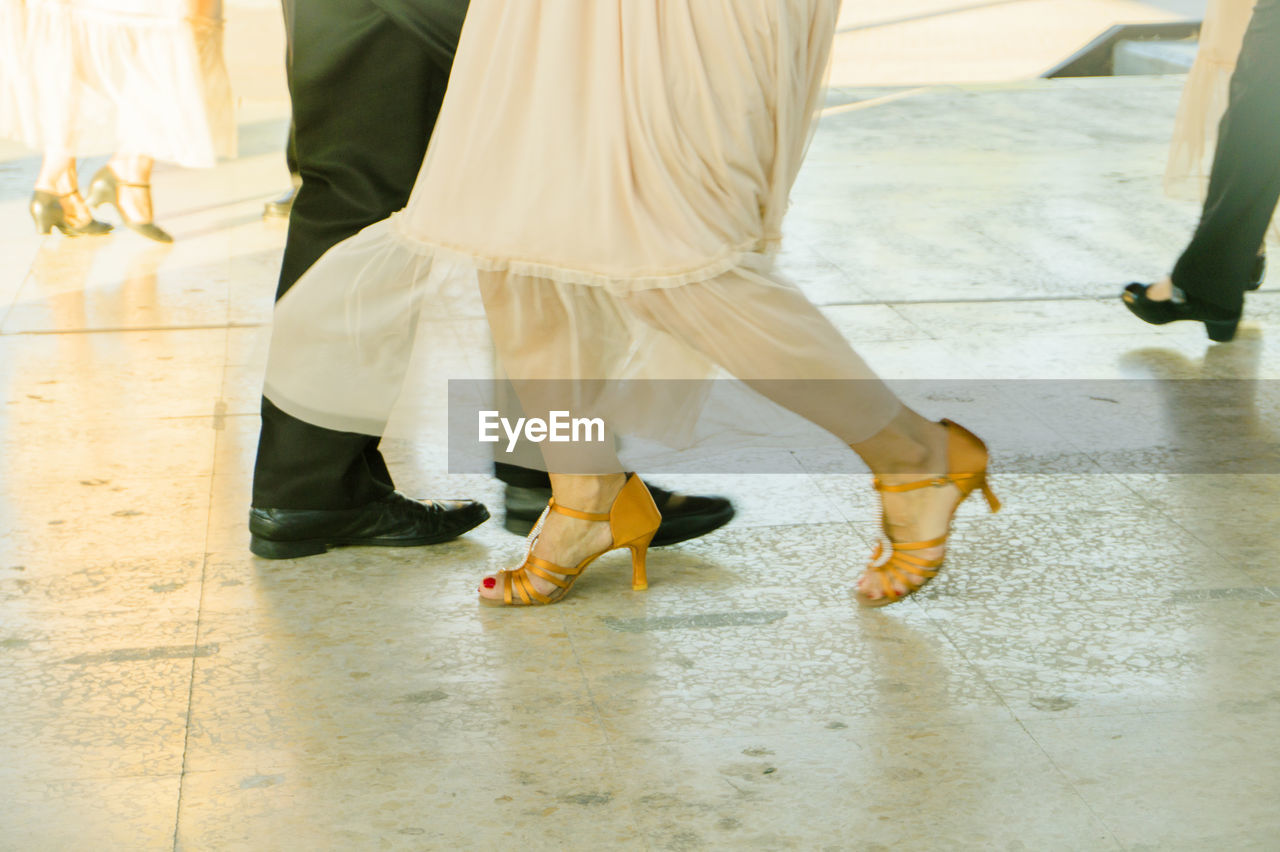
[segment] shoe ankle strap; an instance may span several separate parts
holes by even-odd
[[[959,473],[899,484],[889,484],[882,482],[877,476],[873,481],[873,487],[878,491],[892,493],[899,493],[931,487],[940,487],[948,485],[958,485],[962,482],[982,476],[982,473]]]
[[[590,513],[566,507],[556,502],[553,496],[549,502],[549,508],[553,511],[560,514],[577,519],[582,520],[598,522],[607,522],[611,520],[611,513]]]

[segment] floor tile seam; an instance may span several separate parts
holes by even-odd
[[[200,207],[177,210],[170,210],[164,214],[167,221],[177,220],[189,216],[194,216],[221,211],[240,206],[244,206],[247,212],[251,209],[250,205],[261,205],[263,200],[261,195],[221,201]],[[265,155],[255,155],[251,157],[238,157],[227,164],[246,162]]]
[[[1201,534],[1196,532],[1188,526],[1180,519],[1165,512],[1149,500],[1138,490],[1122,482],[1121,484],[1154,509],[1159,516],[1195,541],[1208,556],[1218,556],[1221,551],[1216,547]],[[1230,562],[1229,568],[1243,579],[1252,581],[1254,579],[1246,569],[1236,567],[1233,560],[1218,558],[1218,562]],[[1254,588],[1257,584],[1245,584],[1240,588]]]
[[[622,781],[625,777],[618,762],[614,739],[597,699],[591,680],[587,675],[578,649],[574,640],[574,635],[562,618],[561,623],[583,686],[591,706],[596,728],[603,738],[603,747],[610,765],[612,778]],[[630,826],[646,851],[653,848],[641,826],[638,813],[630,800],[624,800],[624,805]]]
[[[824,301],[817,304],[818,308],[837,307],[871,307],[882,306],[894,308],[901,307],[916,307],[962,305],[1007,304],[1033,304],[1063,302],[1096,302],[1102,304],[1109,304],[1113,297],[1109,295],[1082,293],[1065,293],[1043,296],[1017,296],[928,299],[887,299],[856,301]],[[844,274],[849,275],[842,267],[837,267]]]
[[[888,301],[885,305],[893,314],[924,337],[915,339],[938,341],[943,338],[926,328],[918,322],[914,321],[899,309],[906,306]],[[898,340],[894,340],[889,342],[899,342]],[[850,343],[857,343],[855,340]],[[907,342],[913,340],[909,338]]]
[[[202,545],[203,557],[201,561],[200,589],[194,628],[193,651],[189,674],[181,765],[181,772],[174,809],[172,849],[176,852],[180,849],[181,818],[188,758],[190,750],[197,670],[200,657],[195,651],[199,647],[203,626],[203,617],[209,565],[208,547],[213,525],[213,505],[215,497],[213,477],[210,476],[204,538]],[[215,437],[211,466],[216,458],[221,435]]]
[[[0,336],[7,336],[9,333],[3,331],[11,313],[16,305],[21,292],[25,287],[30,275],[30,269],[24,276],[18,287],[14,289],[12,298],[0,311]]]
[[[574,638],[574,633],[562,614],[559,618],[560,629],[564,634],[583,689],[584,689],[591,708],[595,727],[603,734],[605,745],[609,750],[610,760],[614,762],[613,743],[608,731],[604,724],[604,716],[590,679],[587,674],[582,658]]]
[[[1120,838],[1116,830],[1093,806],[1084,795],[1078,785],[1072,781],[1065,770],[1034,734],[1027,727],[1023,720],[1018,719],[1017,723],[1031,741],[1049,762],[1059,777],[1094,820],[1105,829],[1115,845],[1115,849],[1123,850],[1127,848]]]
[[[23,293],[28,287],[34,276],[33,270],[39,255],[39,248],[36,253],[18,285],[13,292],[13,297],[0,313],[0,338],[10,334],[3,330],[17,305]],[[45,239],[41,237],[39,245],[43,246]]]
[[[1022,594],[1001,592],[979,593],[964,591],[953,593],[937,593],[928,598],[929,602],[942,606],[962,605],[967,601],[981,603],[1004,602],[1007,606],[1001,607],[1027,610],[1055,606],[1061,602],[1055,596],[1038,597],[1031,593]],[[1151,594],[1145,599],[1153,605],[1166,609],[1170,607],[1202,608],[1210,606],[1231,605],[1238,606],[1270,601],[1266,599],[1245,599],[1241,600],[1215,599],[1200,601],[1176,601],[1167,596]],[[1118,592],[1112,595],[1091,594],[1089,598],[1090,604],[1133,606],[1135,599],[1135,592]],[[1080,597],[1071,598],[1071,603],[1080,603]],[[1243,586],[1239,588],[1252,590],[1257,586]]]
[[[27,774],[19,773],[12,778],[22,783],[34,785],[55,784],[78,784],[96,787],[102,783],[136,781],[169,781],[180,782],[182,775],[178,772],[125,772],[127,773],[83,774],[63,777],[58,775],[44,775],[37,773]]]
[[[970,671],[984,687],[990,696],[994,697],[1007,714],[1009,721],[1017,723],[1021,728],[1021,723],[1016,712],[1006,699],[1003,693],[988,679],[981,666],[967,654],[943,624],[939,623],[929,611],[927,604],[917,600],[909,601],[925,618],[951,647]]]
[[[183,774],[183,778],[204,779],[219,775],[298,774],[304,777],[320,774],[353,770],[434,767],[442,760],[448,760],[480,757],[484,758],[507,759],[513,756],[512,750],[495,748],[488,751],[460,747],[453,750],[434,751],[427,757],[420,749],[397,751],[376,751],[328,757],[299,757],[291,754],[276,760],[261,761],[254,755],[248,755],[242,761],[215,754],[209,761],[210,767],[187,768]],[[517,758],[534,758],[546,755],[537,749],[514,753]],[[607,747],[602,743],[577,744],[578,748],[600,750]]]
[[[984,229],[982,222],[976,221],[960,226],[966,231],[985,241],[990,248],[1005,252],[1032,267],[1039,276],[1053,272],[1025,250],[1023,246],[1009,243],[997,238]]]
[[[35,329],[15,331],[0,331],[0,337],[7,338],[36,337],[45,337],[63,335],[77,335],[173,332],[250,329],[266,327],[268,323],[257,323],[237,322],[229,320],[225,323],[185,324],[181,325],[119,326],[84,328],[44,329]]]

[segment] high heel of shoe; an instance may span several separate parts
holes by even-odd
[[[1207,335],[1211,341],[1223,343],[1232,341],[1237,331],[1240,319],[1239,317],[1234,319],[1218,321],[1210,320],[1204,320]]]
[[[1125,305],[1135,316],[1152,325],[1162,325],[1177,321],[1188,320],[1204,323],[1208,337],[1215,342],[1230,342],[1234,337],[1241,317],[1240,313],[1231,314],[1227,310],[1189,296],[1185,301],[1153,300],[1147,296],[1148,285],[1134,282],[1128,285],[1122,293],[1122,299]]]
[[[884,493],[899,493],[934,487],[954,486],[961,493],[947,520],[947,532],[935,539],[918,542],[900,542],[893,539],[888,530],[887,517],[882,525],[884,534],[892,549],[888,558],[884,560],[884,545],[879,543],[868,566],[880,583],[880,597],[871,597],[859,589],[856,594],[859,604],[865,607],[881,607],[903,599],[917,592],[936,576],[945,559],[945,555],[930,559],[920,556],[920,552],[944,547],[949,536],[950,526],[959,507],[976,489],[981,491],[991,513],[999,512],[1001,505],[989,483],[987,475],[989,453],[984,442],[967,429],[949,420],[940,422],[948,431],[947,470],[944,476],[904,483],[888,484],[876,478],[873,483],[877,491]],[[898,592],[895,582],[905,587],[905,592]]]
[[[529,536],[527,552],[522,564],[515,569],[500,572],[495,579],[502,584],[503,597],[499,599],[480,596],[480,603],[490,606],[527,606],[551,604],[562,600],[585,569],[598,558],[611,551],[626,548],[631,551],[632,571],[632,588],[639,591],[647,589],[646,557],[648,548],[661,523],[661,516],[643,481],[634,473],[628,475],[623,487],[615,499],[608,513],[589,513],[562,506],[553,497]],[[533,555],[533,550],[547,515],[553,512],[580,520],[610,523],[611,543],[609,547],[589,556],[573,567],[559,566]],[[543,594],[534,586],[533,578],[539,578],[555,587],[551,593]]]
[[[648,587],[646,565],[646,557],[648,548],[655,534],[649,534],[643,538],[626,546],[631,550],[633,575],[632,582],[632,588],[636,591],[645,591]]]
[[[109,166],[103,166],[92,178],[87,202],[92,209],[107,204],[114,206],[121,219],[128,228],[151,240],[163,243],[173,243],[173,237],[153,222],[134,222],[125,212],[120,203],[119,197],[120,187],[150,190],[150,184],[133,183],[121,181]]]
[[[35,190],[29,204],[29,210],[39,235],[49,235],[55,228],[67,236],[94,236],[109,233],[112,229],[111,225],[91,218],[88,223],[78,226],[72,225],[68,220],[61,199],[76,196],[78,191],[59,196],[40,190]]]

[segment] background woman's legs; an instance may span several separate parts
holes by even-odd
[[[1176,265],[1171,282],[1190,296],[1233,312],[1241,311],[1244,295],[1255,274],[1257,252],[1280,199],[1280,0],[1259,0],[1245,37],[1238,64],[1231,81],[1230,102],[1222,121],[1202,219],[1193,238]],[[1151,298],[1168,298],[1153,290]]]

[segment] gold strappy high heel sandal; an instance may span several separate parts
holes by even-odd
[[[875,478],[874,486],[879,492],[899,493],[931,487],[955,486],[961,492],[948,520],[948,532],[932,540],[920,542],[897,542],[889,535],[887,521],[882,522],[885,536],[892,549],[889,558],[883,560],[884,544],[879,542],[868,566],[880,584],[881,596],[873,598],[858,590],[855,596],[863,607],[881,607],[898,601],[920,590],[937,574],[945,559],[945,555],[930,560],[916,554],[922,551],[943,547],[948,539],[950,524],[959,506],[974,490],[981,489],[992,513],[999,511],[1000,503],[987,482],[988,451],[984,443],[969,431],[949,420],[942,420],[948,431],[947,474],[941,477],[900,484],[886,484]],[[898,592],[894,581],[906,587],[905,593]]]
[[[562,506],[552,498],[528,538],[528,550],[524,561],[518,568],[499,572],[496,578],[503,588],[503,599],[479,597],[481,603],[488,606],[526,606],[552,604],[563,599],[576,580],[589,565],[607,552],[625,547],[632,552],[633,590],[647,590],[646,559],[647,549],[661,521],[661,516],[643,481],[634,473],[629,475],[608,513],[588,513]],[[572,568],[560,566],[533,555],[533,550],[546,518],[551,511],[581,520],[610,523],[612,544],[606,549],[588,557]],[[537,590],[530,576],[546,581],[557,588],[545,595]]]
[[[120,202],[120,187],[146,190],[150,207],[150,183],[127,182],[120,179],[108,164],[101,168],[94,176],[91,182],[88,203],[91,209],[107,204],[114,206],[127,227],[145,237],[154,241],[164,243],[173,243],[173,237],[167,232],[152,221],[141,222],[130,219]]]
[[[79,196],[78,190],[59,195],[36,189],[29,203],[29,210],[35,223],[38,234],[46,235],[56,228],[68,237],[105,235],[113,230],[111,225],[94,219],[90,213],[89,221],[79,225],[72,224],[62,200]]]

